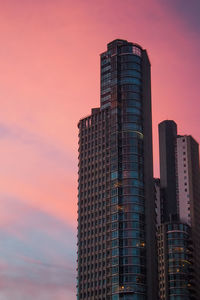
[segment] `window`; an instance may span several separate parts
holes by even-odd
[[[133,54],[138,55],[136,56],[141,56],[142,55],[141,50],[141,49],[135,46],[133,46]]]
[[[118,172],[116,171],[114,172],[112,172],[111,175],[111,180],[113,180],[117,178],[118,176]]]

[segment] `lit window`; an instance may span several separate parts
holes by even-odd
[[[140,56],[141,56],[141,49],[135,46],[133,46],[133,54]]]

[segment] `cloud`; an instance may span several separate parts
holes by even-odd
[[[4,140],[6,139],[10,140],[14,143],[20,144],[31,147],[34,151],[36,151],[41,155],[43,156],[43,159],[47,160],[51,160],[51,163],[58,164],[65,167],[66,169],[66,165],[68,167],[68,171],[73,170],[74,170],[74,165],[75,165],[69,153],[67,153],[67,149],[58,148],[55,144],[51,143],[50,142],[47,138],[40,136],[39,135],[24,128],[20,128],[16,126],[12,126],[12,127],[6,124],[0,123],[0,140]]]
[[[21,299],[19,300],[34,299],[58,299],[73,299],[68,296],[74,297],[76,272],[75,270],[76,252],[76,232],[60,220],[31,206],[11,197],[1,197],[1,201],[6,209],[13,217],[6,226],[0,226],[0,237],[1,241],[0,248],[0,299]],[[71,243],[67,243],[70,239]]]
[[[76,205],[77,201],[76,196],[76,178],[75,174],[77,167],[73,156],[65,148],[61,148],[42,137],[22,128],[8,126],[1,123],[0,126],[0,162],[1,166],[0,177],[0,189],[2,194],[7,194],[8,189],[13,197],[20,198],[22,201],[30,203],[34,206],[39,208],[52,214],[60,217],[68,223],[76,223]]]

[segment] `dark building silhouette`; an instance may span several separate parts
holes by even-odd
[[[151,97],[150,63],[146,51],[138,45],[122,40],[115,40],[108,44],[107,51],[101,54],[101,106],[92,110],[91,115],[79,121],[79,181],[78,204],[78,266],[77,299],[126,300],[157,300],[156,221],[153,178],[152,140]]]
[[[159,126],[160,165],[160,217],[161,223],[158,227],[158,263],[159,285],[159,296],[161,300],[168,300],[181,299],[189,300],[191,299],[200,300],[200,234],[200,180],[199,157],[199,145],[191,136],[183,135],[184,136],[177,135],[177,127],[175,121],[163,121]]]
[[[177,211],[176,188],[176,165],[175,150],[177,131],[177,126],[175,122],[170,120],[160,122],[159,127],[159,137],[160,171],[160,178],[161,200],[161,205],[163,213],[162,214],[162,222],[166,222],[172,219],[176,219],[177,215]]]

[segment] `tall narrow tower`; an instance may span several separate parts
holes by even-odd
[[[161,219],[161,223],[158,227],[158,249],[159,283],[159,295],[161,300],[182,299],[191,299],[195,300],[200,299],[200,217],[200,180],[199,157],[199,144],[190,136],[185,135],[183,136],[177,135],[177,127],[175,122],[167,120],[159,124],[160,168],[161,206],[160,204]]]
[[[101,108],[92,109],[92,114],[79,122],[79,188],[78,211],[78,272],[77,299],[132,300],[157,300],[156,233],[156,223],[153,178],[152,137],[151,102],[150,64],[146,51],[138,45],[122,40],[115,40],[108,44],[107,51],[101,54]]]
[[[193,246],[193,261],[194,269],[189,272],[193,274],[192,283],[196,292],[196,293],[193,299],[200,299],[200,177],[199,154],[199,145],[192,136],[185,135],[183,136],[177,136],[177,145],[176,149],[177,155],[177,175],[178,181],[177,192],[177,196],[180,220],[190,225],[191,229],[191,235]]]
[[[176,181],[176,162],[175,151],[177,132],[177,126],[175,122],[171,120],[167,120],[159,123],[159,146],[160,152],[159,150],[160,158],[160,180],[161,200],[162,212],[161,221],[164,222],[177,218],[177,213],[178,213],[177,209],[176,190],[177,186]]]

